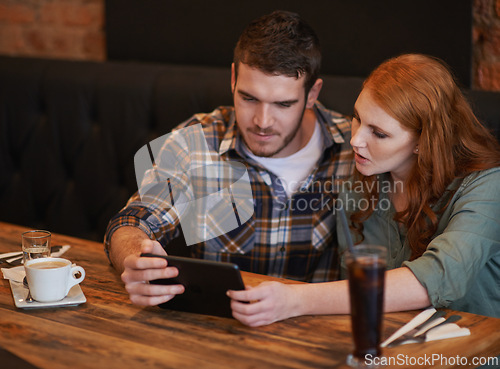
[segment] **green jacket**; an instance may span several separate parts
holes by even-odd
[[[364,222],[364,243],[384,245],[388,248],[388,269],[404,266],[408,267],[427,290],[431,302],[434,307],[446,307],[457,310],[495,317],[500,317],[500,167],[488,170],[474,173],[463,179],[457,179],[448,188],[451,192],[447,192],[440,200],[438,205],[448,201],[451,195],[451,201],[443,213],[438,215],[438,229],[423,255],[412,261],[408,261],[411,251],[406,240],[406,229],[400,228],[393,219],[395,210],[390,203],[387,192],[388,174],[379,176],[380,196],[379,204],[368,220]],[[354,183],[349,190],[346,185],[339,199],[344,202],[348,216],[361,207],[368,205],[361,200],[361,194]],[[347,247],[341,223],[337,221],[340,249],[342,253]]]

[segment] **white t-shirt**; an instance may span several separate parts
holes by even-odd
[[[301,187],[304,181],[312,171],[323,152],[323,142],[321,128],[317,120],[313,134],[306,146],[297,152],[287,157],[281,158],[272,158],[256,156],[243,143],[243,149],[247,155],[280,178],[289,198]]]

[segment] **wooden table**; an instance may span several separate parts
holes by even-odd
[[[30,310],[17,309],[14,303],[8,281],[3,279],[0,284],[0,346],[35,366],[48,369],[67,368],[118,368],[122,369],[177,368],[344,368],[346,355],[352,351],[352,343],[349,316],[304,316],[257,328],[246,327],[234,319],[223,318],[163,310],[155,307],[142,308],[131,304],[119,276],[109,264],[100,243],[54,234],[52,244],[68,244],[73,247],[63,256],[86,268],[86,280],[80,284],[88,302],[78,306]],[[500,320],[461,312],[463,317],[459,324],[471,329],[471,336],[419,344],[412,344],[384,350],[386,357],[400,360],[395,367],[413,367],[416,359],[423,363],[422,368],[447,368],[456,365],[444,365],[442,361],[422,362],[433,355],[441,355],[445,358],[458,357],[470,363],[459,367],[473,367],[471,360],[475,357],[495,357],[500,354]],[[21,233],[25,228],[0,222],[0,252],[20,250]],[[384,327],[384,339],[388,336],[418,313],[418,311],[385,314]],[[246,285],[254,285],[271,278],[243,272]]]

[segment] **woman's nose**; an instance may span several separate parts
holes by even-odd
[[[352,136],[350,142],[351,146],[354,147],[362,147],[366,146],[366,141],[363,133],[361,128],[360,130],[359,126],[357,129],[353,129],[352,132]]]

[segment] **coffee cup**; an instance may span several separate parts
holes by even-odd
[[[26,276],[32,297],[37,301],[42,302],[50,302],[59,301],[65,298],[73,286],[83,281],[85,277],[85,270],[79,266],[72,266],[71,261],[61,258],[48,257],[29,260],[25,263]],[[76,277],[79,272],[80,276]]]

